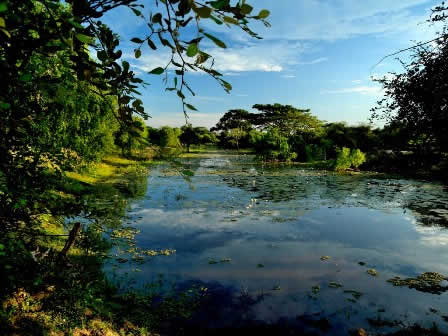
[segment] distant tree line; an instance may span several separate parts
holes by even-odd
[[[225,148],[252,148],[261,159],[268,161],[294,161],[307,162],[332,160],[335,166],[356,168],[366,161],[366,154],[370,161],[365,166],[375,168],[390,163],[401,165],[411,167],[415,164],[420,164],[419,157],[421,143],[406,123],[395,119],[382,128],[374,127],[370,124],[363,124],[355,126],[348,125],[344,122],[327,123],[312,115],[310,110],[297,108],[289,105],[273,104],[262,105],[257,104],[252,107],[258,112],[253,113],[240,109],[234,109],[227,112],[211,130],[217,134],[218,146]]]

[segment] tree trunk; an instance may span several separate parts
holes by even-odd
[[[61,258],[65,258],[69,250],[73,245],[80,231],[81,227],[81,223],[80,222],[76,222],[78,223],[75,223],[72,229],[69,234],[69,236],[66,242],[64,247],[60,253],[59,252],[59,257]]]

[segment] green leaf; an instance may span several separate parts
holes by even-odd
[[[141,11],[138,10],[134,8],[131,8],[132,12],[133,11],[136,16],[142,16],[142,15]]]
[[[212,35],[208,34],[209,33],[204,33],[204,37],[205,36],[211,40],[218,46],[222,48],[227,48],[227,47],[224,42],[223,42],[217,38]]]
[[[193,9],[199,17],[204,18],[210,18],[212,11],[212,9],[208,7],[200,7],[198,8],[193,8]]]
[[[84,43],[88,44],[92,43],[92,37],[82,34],[75,34],[75,37],[80,41]]]
[[[237,25],[239,23],[238,20],[235,19],[231,17],[225,16],[224,17],[224,22]]]
[[[177,94],[181,99],[185,99],[185,97],[183,93],[179,90],[178,89]]]
[[[104,61],[108,58],[107,53],[103,50],[101,50],[97,52],[97,57],[100,61]]]
[[[250,14],[252,12],[253,8],[252,6],[247,4],[243,4],[241,7],[241,14],[246,15]]]
[[[210,17],[216,24],[221,25],[223,24],[223,22],[217,18],[213,16]]]
[[[229,5],[230,1],[231,0],[216,0],[218,1],[213,1],[210,3],[213,8],[217,9],[221,9]]]
[[[148,45],[151,49],[156,50],[157,48],[153,41],[150,39],[147,40]]]
[[[6,26],[6,24],[4,18],[0,17],[0,28],[5,28]]]
[[[0,244],[0,250],[3,250],[5,247],[3,244]]]
[[[8,103],[7,103],[0,101],[0,109],[8,109],[10,108],[10,104]]]
[[[232,89],[232,85],[226,81],[225,80],[221,80],[221,82],[224,87],[226,91],[231,91]]]
[[[158,67],[149,72],[149,74],[151,74],[160,75],[164,73],[164,69],[162,67]]]
[[[67,21],[74,27],[80,29],[84,29],[84,27],[80,24],[74,20],[72,19],[68,19]]]
[[[140,57],[142,53],[140,49],[136,49],[135,52],[135,58],[140,58]]]
[[[5,29],[1,28],[0,27],[0,31],[2,31],[9,39],[11,37],[10,33]]]
[[[188,109],[189,107],[189,109],[194,111],[198,111],[193,105],[189,104],[185,103],[187,104],[185,104]]]
[[[24,82],[28,82],[32,80],[32,75],[30,74],[24,74],[20,76],[19,79],[19,80]]]
[[[0,4],[0,13],[6,11],[7,11],[7,2],[5,1],[1,1]]]
[[[198,52],[199,51],[197,43],[191,43],[188,48],[187,51],[187,56],[190,57],[194,57]]]
[[[140,44],[144,42],[144,41],[139,38],[135,37],[131,39],[131,42],[136,43],[140,43]]]
[[[270,12],[271,11],[264,9],[260,11],[257,17],[260,19],[266,19],[268,16],[269,18]]]
[[[161,23],[162,19],[162,14],[160,13],[156,13],[152,18],[152,22],[155,23]]]
[[[194,172],[190,170],[184,170],[183,169],[182,174],[186,176],[192,177],[194,176]]]

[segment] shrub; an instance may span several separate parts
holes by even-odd
[[[366,155],[358,149],[353,149],[350,154],[351,164],[354,168],[357,168],[366,161]]]
[[[366,161],[366,157],[364,153],[358,149],[354,149],[350,150],[349,148],[344,147],[337,151],[337,157],[332,168],[337,171],[343,171],[351,167],[357,168]]]
[[[347,169],[351,167],[351,162],[350,149],[345,147],[341,148],[343,149],[337,151],[337,157],[335,161],[334,168],[334,170],[338,171],[342,171]]]

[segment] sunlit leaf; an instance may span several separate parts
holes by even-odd
[[[194,57],[198,52],[199,51],[198,46],[196,43],[191,43],[188,48],[187,51],[187,56],[190,57]]]
[[[75,33],[75,37],[80,41],[84,43],[88,44],[92,43],[92,37],[82,34],[78,34],[80,33],[76,34]]]
[[[227,48],[226,44],[214,36],[207,33],[204,33],[204,37],[205,36],[211,40],[218,46],[222,48]]]
[[[271,11],[264,9],[260,11],[257,17],[260,19],[266,19],[268,16],[269,18],[270,12]]]

